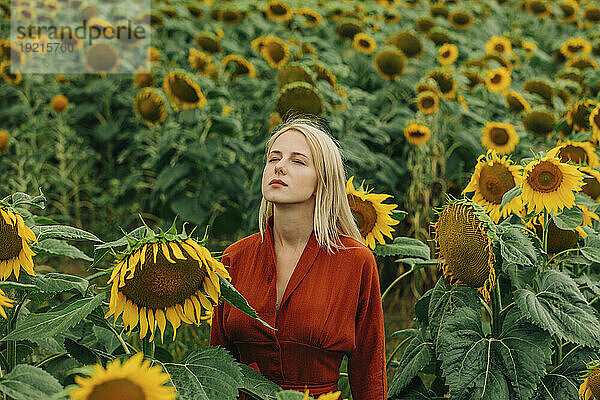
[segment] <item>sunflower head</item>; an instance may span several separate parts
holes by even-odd
[[[119,58],[117,50],[110,44],[104,43],[96,43],[88,48],[86,54],[86,69],[91,72],[104,73],[115,71],[119,64]]]
[[[505,97],[506,101],[506,107],[512,110],[519,112],[519,113],[524,112],[528,112],[531,110],[531,106],[529,104],[521,94],[511,89],[510,89],[503,92],[503,96]]]
[[[289,20],[292,18],[293,14],[291,7],[285,2],[278,0],[272,0],[267,3],[265,8],[265,12],[269,20],[273,21],[284,22]]]
[[[446,278],[449,278],[451,284],[460,284],[477,288],[485,300],[489,302],[489,292],[495,285],[496,278],[494,265],[496,261],[494,250],[494,244],[497,240],[491,220],[480,206],[468,199],[452,200],[443,208],[435,225],[435,240],[439,253],[438,264]]]
[[[453,40],[448,31],[443,28],[439,27],[434,27],[427,33],[427,37],[437,46],[440,46],[446,43],[453,43]]]
[[[458,57],[458,49],[456,45],[452,44],[446,43],[439,48],[438,52],[438,56],[437,58],[439,63],[443,65],[449,65],[455,62]]]
[[[458,10],[448,15],[448,19],[453,26],[457,29],[465,30],[471,27],[474,23],[474,18],[471,13],[467,10]]]
[[[393,225],[399,224],[399,221],[391,217],[392,210],[398,207],[396,204],[384,204],[383,201],[393,196],[386,194],[376,194],[367,189],[363,190],[362,186],[355,189],[353,183],[353,176],[347,181],[346,190],[347,196],[350,209],[356,221],[360,232],[366,245],[372,249],[376,246],[376,240],[381,244],[385,244],[384,235],[392,239]]]
[[[10,70],[11,62],[7,60],[0,62],[0,75],[7,83],[15,85],[19,84],[22,80],[22,75],[18,70],[13,73]]]
[[[583,179],[584,184],[582,188],[582,192],[589,196],[593,199],[597,201],[600,197],[600,171],[597,169],[593,169],[589,167],[583,166],[578,168],[585,175]]]
[[[312,64],[312,69],[317,75],[317,80],[323,80],[329,83],[333,89],[336,87],[336,76],[328,69],[326,65],[317,61]]]
[[[550,6],[546,1],[542,0],[528,0],[526,3],[526,7],[527,11],[539,18],[545,18],[551,16],[552,14]]]
[[[589,100],[582,100],[578,101],[572,105],[567,115],[567,123],[572,126],[576,132],[587,131],[591,130],[590,121],[590,116],[592,112],[597,105],[595,101],[587,99]]]
[[[265,39],[260,47],[260,54],[269,64],[273,68],[279,68],[285,64],[289,60],[290,54],[289,48],[280,38],[271,36]]]
[[[377,72],[384,80],[394,80],[403,73],[406,65],[406,57],[402,51],[394,48],[387,48],[378,52],[374,59],[374,65]]]
[[[227,8],[222,10],[219,16],[219,20],[224,23],[228,25],[236,25],[242,22],[244,18],[244,12],[239,12],[241,11],[231,8]]]
[[[424,52],[424,47],[420,39],[415,34],[408,31],[403,31],[390,36],[386,39],[385,44],[393,46],[399,49],[403,52],[406,57],[411,58],[417,58],[421,56]]]
[[[543,157],[532,161],[525,167],[523,176],[522,187],[522,197],[527,206],[528,212],[534,211],[537,214],[544,210],[555,213],[561,212],[565,208],[572,208],[575,204],[574,192],[581,191],[583,184],[583,175],[576,166],[563,163],[556,157],[559,149],[554,148]]]
[[[471,91],[484,82],[483,79],[479,73],[475,70],[470,69],[466,69],[459,72],[467,79],[467,87],[469,91]]]
[[[490,64],[498,64],[498,66],[506,68],[510,71],[513,67],[513,65],[508,58],[507,58],[501,53],[488,53],[481,57],[481,61],[485,63],[486,67],[489,68]],[[497,65],[493,65],[494,68]]]
[[[318,12],[310,8],[298,8],[294,9],[294,13],[300,17],[303,23],[307,27],[313,27],[318,25],[322,23],[323,17]]]
[[[218,38],[214,33],[203,31],[194,37],[194,41],[199,48],[203,51],[210,54],[221,52],[221,45]]]
[[[300,63],[291,63],[286,65],[279,69],[277,78],[278,82],[278,87],[280,88],[290,83],[295,82],[305,82],[311,85],[315,85],[315,80],[311,71],[304,65]]]
[[[37,242],[37,238],[31,229],[25,225],[23,218],[16,210],[5,203],[0,202],[0,242],[2,245],[0,248],[0,280],[7,280],[13,273],[17,281],[22,267],[29,275],[35,276],[32,257],[36,254],[31,250],[29,245],[33,242]]]
[[[427,115],[432,114],[439,109],[439,96],[436,91],[431,91],[427,90],[419,93],[417,97],[417,105],[419,110],[422,114]]]
[[[286,85],[280,90],[276,106],[276,111],[282,116],[287,116],[290,112],[296,114],[304,114],[319,115],[324,111],[322,98],[315,87],[305,82],[293,82],[287,85]]]
[[[281,116],[276,112],[275,112],[271,114],[269,118],[269,131],[273,132],[272,131],[282,122]]]
[[[587,366],[587,370],[583,376],[584,379],[579,389],[579,398],[582,400],[589,400],[600,399],[600,361],[595,361]]]
[[[504,36],[492,36],[486,44],[485,48],[487,54],[501,53],[508,54],[512,54],[512,48],[510,40]]]
[[[590,5],[583,10],[583,18],[586,25],[590,27],[595,25],[600,22],[600,7],[594,5]]]
[[[425,125],[416,122],[412,122],[405,126],[404,131],[404,135],[408,143],[415,146],[419,146],[424,143],[426,143],[430,140],[431,136],[431,132],[430,128]]]
[[[573,248],[576,244],[579,238],[579,233],[575,230],[564,230],[557,227],[551,217],[549,221],[547,239],[547,252],[550,254],[556,254],[565,250]],[[544,217],[542,213],[533,217],[525,226],[533,232],[535,232],[539,239],[543,241]]]
[[[489,150],[495,150],[498,154],[502,155],[511,153],[515,148],[519,141],[519,138],[514,127],[510,123],[486,122],[482,132],[481,142],[484,147]]]
[[[201,75],[207,76],[215,80],[218,76],[218,71],[211,58],[208,54],[190,47],[190,53],[188,57],[188,61],[192,67]]]
[[[352,44],[355,49],[360,52],[369,55],[375,52],[376,48],[377,48],[375,40],[371,37],[365,33],[359,32],[354,36]]]
[[[154,339],[155,321],[160,330],[162,341],[167,320],[172,324],[175,339],[177,329],[182,322],[199,326],[207,312],[217,304],[220,294],[219,275],[227,280],[231,278],[222,263],[213,258],[209,250],[186,233],[184,228],[183,232],[177,234],[175,224],[166,232],[155,233],[147,227],[143,238],[139,239],[128,237],[127,249],[117,254],[115,265],[108,282],[111,287],[109,310],[106,317],[114,316],[115,321],[122,314],[123,323],[129,334],[139,324],[140,340],[150,334],[149,342]]]
[[[529,112],[524,116],[523,121],[524,128],[529,132],[536,136],[545,137],[551,134],[556,124],[556,120],[554,114],[548,110],[542,109],[536,109]]]
[[[578,15],[579,5],[576,0],[562,0],[558,6],[562,14],[561,17],[564,22],[571,23],[577,21]]]
[[[51,100],[50,105],[53,110],[60,113],[64,111],[68,106],[69,102],[67,97],[63,95],[59,94],[60,95],[55,95]]]
[[[501,67],[496,69],[490,70],[486,73],[485,80],[486,86],[489,91],[496,93],[500,93],[506,89],[510,85],[511,81],[511,74],[509,69]]]
[[[447,70],[443,69],[437,69],[427,73],[424,77],[435,81],[443,98],[449,100],[454,99],[456,92],[456,82],[452,76]]]
[[[244,75],[252,78],[256,78],[257,76],[255,69],[252,63],[247,60],[243,57],[239,55],[232,54],[228,55],[222,59],[221,64],[225,70],[229,70],[229,66],[233,66],[231,72],[227,71],[233,78]]]
[[[382,20],[387,24],[394,24],[401,20],[401,15],[399,11],[397,9],[393,8],[387,8],[382,12],[381,16]]]
[[[360,21],[356,19],[348,18],[339,21],[336,28],[336,31],[339,36],[346,39],[353,39],[355,35],[363,31],[363,27]]]
[[[165,101],[159,93],[157,89],[146,87],[139,91],[134,100],[134,112],[146,125],[151,126],[158,125],[163,122],[167,114]]]
[[[421,17],[416,20],[415,21],[415,26],[417,30],[418,31],[422,33],[426,33],[430,31],[435,25],[435,23],[433,19],[429,17]]]
[[[0,130],[0,154],[1,154],[5,153],[7,149],[10,142],[10,136],[7,130]]]
[[[430,15],[434,18],[439,17],[444,18],[442,19],[447,19],[449,15],[449,11],[445,6],[443,3],[436,3],[430,5],[429,10]]]
[[[592,45],[587,41],[581,37],[575,37],[567,40],[562,44],[560,48],[560,52],[564,57],[568,59],[574,57],[586,57],[591,54],[592,49]]]
[[[172,107],[176,110],[180,109],[203,108],[206,104],[206,99],[202,93],[197,83],[195,83],[187,73],[182,71],[172,71],[166,75],[163,81],[163,89],[171,101]]]
[[[0,40],[0,62],[6,62],[18,67],[24,64],[26,60],[26,54],[21,52],[18,45],[16,43],[10,42],[7,40]]]
[[[591,58],[585,57],[573,57],[566,62],[565,66],[569,68],[575,68],[583,71],[589,69],[598,70],[599,68],[597,62]]]
[[[593,133],[593,137],[597,142],[600,138],[600,104],[598,104],[592,111],[589,116],[589,121],[588,121]]]
[[[571,162],[580,165],[586,165],[592,168],[600,167],[600,160],[595,150],[595,146],[589,142],[584,142],[564,141],[557,145],[558,152],[557,153],[558,158],[564,163]]]
[[[178,396],[173,386],[164,386],[170,379],[170,374],[162,372],[161,365],[151,366],[151,361],[142,359],[144,355],[140,352],[128,359],[121,366],[121,362],[118,358],[110,362],[105,370],[100,364],[95,364],[93,373],[88,379],[80,376],[75,376],[75,383],[80,387],[73,389],[70,393],[71,400],[108,400],[120,398],[125,399],[150,399],[173,400]]]

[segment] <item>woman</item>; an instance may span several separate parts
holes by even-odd
[[[336,391],[342,357],[348,355],[348,375],[353,398],[357,400],[386,400],[385,346],[382,305],[376,261],[371,251],[364,245],[348,204],[343,166],[338,148],[332,138],[308,120],[296,119],[286,124],[275,132],[267,143],[267,158],[262,177],[262,198],[259,214],[259,232],[235,242],[224,251],[222,261],[229,269],[233,284],[248,301],[262,319],[277,330],[272,330],[224,302],[214,309],[210,344],[223,346],[240,362],[248,364],[285,389],[304,391],[306,387],[312,396]]]

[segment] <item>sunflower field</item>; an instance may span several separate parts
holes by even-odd
[[[258,400],[309,399],[309,393],[284,390],[219,347],[208,346],[213,308],[223,300],[268,326],[235,288],[220,255],[228,245],[256,231],[266,145],[271,133],[291,115],[307,115],[320,120],[339,144],[346,168],[348,201],[366,245],[377,257],[385,321],[388,399],[600,400],[600,33],[600,4],[594,0],[228,0],[152,0],[149,10],[135,17],[151,27],[151,45],[142,50],[149,67],[139,65],[132,74],[115,73],[121,65],[110,45],[97,46],[97,54],[86,53],[86,73],[25,73],[34,56],[20,42],[11,40],[11,22],[18,18],[33,24],[55,24],[63,11],[106,33],[123,17],[125,4],[107,0],[0,0],[0,398],[22,400],[163,400],[178,399],[235,400],[240,392]],[[26,41],[42,46],[51,40],[79,52],[85,45],[78,36],[53,38],[31,31]],[[345,359],[340,370],[339,389],[316,400],[352,399]]]

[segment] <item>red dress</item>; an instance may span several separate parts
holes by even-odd
[[[342,243],[347,247],[359,247],[358,249],[342,250],[332,254],[319,247],[313,232],[289,280],[278,311],[276,311],[276,286],[277,276],[272,227],[273,217],[269,216],[263,243],[259,232],[235,242],[224,251],[222,262],[230,267],[231,282],[257,312],[259,316],[278,331],[273,331],[224,302],[215,308],[212,323],[210,345],[219,345],[227,349],[238,361],[252,366],[269,379],[285,389],[303,391],[308,388],[312,397],[338,390],[339,369],[344,354],[348,355],[348,371],[351,391],[354,400],[385,400],[387,391],[385,363],[385,344],[383,315],[377,265],[373,254],[365,245],[351,238],[341,237]],[[240,399],[248,398],[243,393]]]

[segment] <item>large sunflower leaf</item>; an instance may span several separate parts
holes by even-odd
[[[266,378],[261,374],[246,364],[240,363],[241,371],[243,377],[243,381],[241,390],[246,393],[254,396],[263,400],[276,400],[276,393],[282,390],[282,388]]]
[[[545,372],[546,364],[549,360],[550,348],[550,335],[527,321],[517,308],[510,309],[504,321],[500,338],[486,337],[483,333],[479,311],[471,308],[462,307],[444,321],[442,334],[439,339],[439,357],[442,362],[442,368],[453,399],[460,400],[486,400],[529,399],[540,378]]]
[[[195,351],[188,356],[180,363],[163,363],[164,367],[171,376],[171,380],[178,393],[178,399],[185,400],[235,400],[238,396],[238,390],[243,379],[239,365],[227,351],[220,347],[212,346]]]
[[[424,385],[420,377],[416,376],[401,392],[395,395],[390,395],[388,390],[388,400],[431,400],[431,396],[428,390]]]
[[[93,259],[77,248],[67,243],[62,240],[56,239],[45,239],[31,246],[34,251],[38,254],[42,253],[53,256],[64,256],[69,257],[75,259],[82,259],[86,261],[93,261]]]
[[[38,274],[34,277],[32,277],[25,275],[20,279],[22,283],[35,285],[38,291],[49,293],[55,293],[68,291],[74,289],[84,295],[89,283],[89,281],[84,278],[68,274],[54,273],[49,273],[47,274]]]
[[[105,296],[105,292],[101,292],[94,297],[90,297],[67,302],[50,311],[42,313],[32,313],[26,316],[21,323],[18,323],[16,329],[2,339],[2,341],[11,340],[21,340],[26,339],[34,341],[64,333],[69,328],[77,324],[93,311],[97,307],[101,304]]]
[[[535,265],[537,258],[537,253],[534,245],[521,229],[517,227],[509,226],[511,227],[502,227],[499,233],[500,239],[500,248],[503,261],[521,265]]]
[[[438,281],[431,294],[431,298],[429,302],[429,326],[431,338],[433,339],[434,347],[437,349],[440,332],[444,322],[458,307],[468,307],[476,310],[480,310],[479,294],[475,289],[467,286],[455,285],[454,286],[446,284],[444,278],[440,278]]]
[[[430,248],[424,243],[416,239],[408,237],[396,237],[391,244],[379,245],[374,249],[374,254],[382,256],[392,256],[399,255],[422,258],[426,260],[430,259]]]
[[[574,206],[565,210],[561,213],[557,215],[550,213],[551,217],[555,224],[559,229],[566,230],[573,230],[578,226],[582,225],[583,221],[583,211],[578,207]]]
[[[303,400],[304,395],[301,392],[293,390],[283,390],[279,392],[278,391],[276,398],[278,400]]]
[[[527,316],[537,325],[563,339],[580,344],[595,347],[600,347],[600,330],[598,330],[599,322],[596,311],[589,304],[579,290],[575,281],[564,273],[552,270],[542,271],[537,279],[540,292],[536,293],[528,289],[519,289],[514,292],[514,301],[523,312]]]
[[[255,319],[260,322],[267,327],[271,329],[275,330],[275,328],[271,327],[268,323],[259,318],[255,310],[249,305],[247,301],[231,283],[225,279],[219,276],[221,292],[221,298],[226,302],[239,310],[245,314]]]
[[[399,396],[405,387],[410,384],[413,379],[421,370],[427,366],[434,357],[433,342],[428,338],[421,331],[409,344],[402,355],[399,365],[393,377],[388,390],[388,397],[392,397]]]
[[[82,240],[97,242],[101,242],[103,241],[93,234],[84,230],[69,226],[61,225],[37,225],[32,228],[32,230],[36,235],[38,241],[51,238],[59,239]]]
[[[55,378],[43,369],[24,364],[19,364],[9,373],[0,378],[0,390],[5,396],[9,396],[15,400],[47,400],[62,390],[63,388],[56,378]]]

